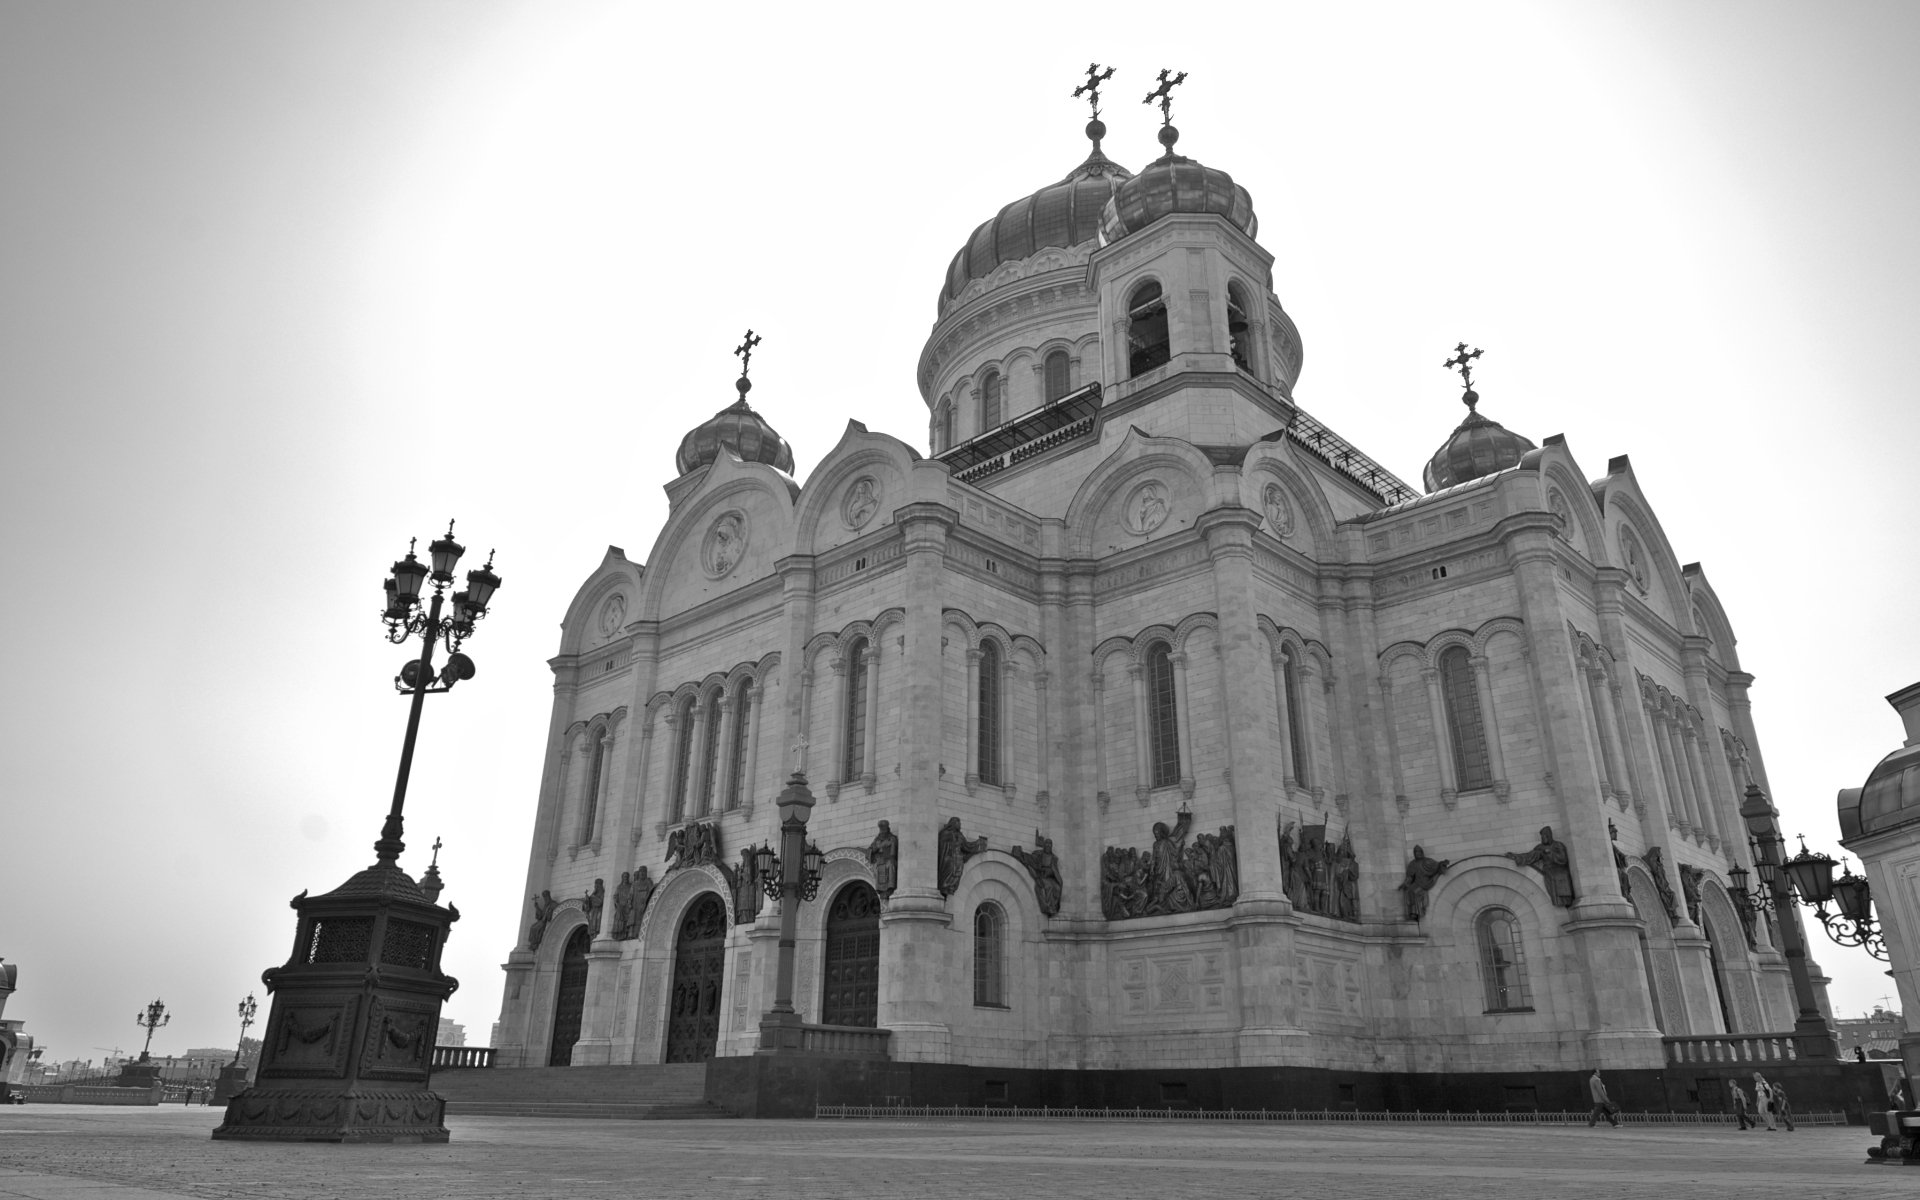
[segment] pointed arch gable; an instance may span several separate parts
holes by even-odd
[[[621,547],[609,545],[601,561],[577,590],[562,620],[560,654],[574,654],[625,636],[624,626],[641,616],[644,566],[628,561]],[[619,626],[609,634],[601,628],[604,607],[617,593],[624,601],[624,617]]]
[[[912,465],[922,457],[908,444],[887,434],[871,432],[863,423],[850,419],[838,443],[807,477],[794,510],[793,545],[795,553],[816,554],[872,533],[892,522],[894,511],[907,502]],[[876,485],[878,510],[858,527],[850,528],[842,516],[845,489],[863,475],[873,476]]]
[[[1198,447],[1181,439],[1149,435],[1131,426],[1118,445],[1082,482],[1068,506],[1065,521],[1069,554],[1074,557],[1094,557],[1106,552],[1103,546],[1096,544],[1100,528],[1111,507],[1123,501],[1126,491],[1154,473],[1164,482],[1181,484],[1171,499],[1175,512],[1147,535],[1127,538],[1130,545],[1180,528],[1177,517],[1182,501],[1191,512],[1185,519],[1189,521],[1208,506],[1212,464]]]
[[[1339,520],[1316,476],[1297,456],[1292,443],[1283,435],[1252,446],[1242,464],[1243,504],[1257,512],[1264,512],[1265,485],[1270,480],[1279,483],[1288,493],[1297,514],[1296,533],[1304,532],[1314,559],[1322,563],[1344,562],[1347,558],[1342,541],[1336,533]]]
[[[722,453],[691,493],[680,497],[671,509],[648,561],[664,568],[646,572],[639,616],[656,621],[769,575],[773,564],[792,551],[795,496],[792,480],[774,467],[759,463],[745,463],[730,453]],[[710,579],[697,558],[715,521],[728,510],[746,513],[748,533],[742,556],[735,569],[718,580]]]

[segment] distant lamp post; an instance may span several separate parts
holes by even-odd
[[[252,993],[238,1003],[237,1009],[240,1020],[240,1038],[233,1061],[222,1069],[216,1083],[211,1103],[218,1105],[224,1105],[247,1088],[249,1068],[242,1063],[247,1031],[255,1021],[257,1010],[257,1001]]]
[[[451,521],[447,533],[428,546],[429,562],[421,563],[412,547],[384,581],[382,618],[395,645],[419,638],[419,650],[394,679],[395,688],[411,702],[390,809],[374,848],[378,860],[329,893],[311,897],[304,891],[289,903],[300,914],[290,958],[261,976],[272,997],[253,1084],[233,1095],[214,1139],[366,1143],[445,1143],[445,1103],[429,1086],[441,1006],[459,984],[441,970],[443,948],[459,910],[436,903],[442,887],[436,861],[418,882],[396,865],[404,850],[404,805],[425,697],[475,677],[474,663],[461,651],[502,583],[491,563],[466,573],[466,589],[451,592],[464,547],[454,540]],[[443,644],[449,656],[436,673],[435,646]]]
[[[1874,919],[1869,881],[1844,866],[1840,878],[1834,879],[1835,859],[1823,853],[1807,851],[1802,834],[1800,852],[1782,866],[1802,904],[1812,907],[1831,940],[1842,946],[1863,948],[1880,961],[1888,961],[1889,957],[1878,922]],[[1838,912],[1830,915],[1825,908],[1828,903],[1836,904]]]
[[[1757,894],[1747,897],[1745,909],[1752,912],[1771,911],[1777,918],[1773,923],[1791,978],[1798,1011],[1794,1031],[1801,1058],[1837,1059],[1839,1049],[1833,1030],[1818,1007],[1808,967],[1806,942],[1793,910],[1793,901],[1782,853],[1785,842],[1778,829],[1776,808],[1756,784],[1748,784],[1739,813],[1752,840],[1756,870],[1761,885]],[[1736,870],[1728,873],[1743,885],[1745,881]]]
[[[136,1025],[146,1030],[146,1038],[138,1058],[121,1062],[119,1074],[112,1085],[118,1087],[154,1088],[159,1085],[161,1077],[161,1064],[150,1061],[150,1048],[154,1032],[170,1022],[170,1014],[162,1000],[157,999],[135,1014]]]
[[[136,1014],[136,1024],[146,1030],[146,1038],[138,1061],[142,1063],[148,1062],[152,1036],[157,1029],[168,1024],[171,1016],[161,999],[156,999],[143,1010]]]
[[[257,1001],[251,993],[237,1005],[241,1028],[240,1039],[233,1062],[237,1066],[243,1056],[247,1030],[254,1023],[257,1011]]]
[[[754,854],[755,869],[768,896],[781,902],[775,1005],[763,1018],[761,1029],[761,1050],[799,1049],[801,1024],[793,1004],[795,951],[799,902],[812,900],[818,895],[823,859],[821,851],[806,840],[807,823],[814,803],[803,772],[795,771],[776,802],[781,821],[780,853],[762,845]]]

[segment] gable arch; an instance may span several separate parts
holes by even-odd
[[[1566,463],[1555,460],[1546,467],[1544,474],[1548,490],[1540,499],[1551,508],[1549,497],[1554,490],[1566,499],[1573,528],[1568,541],[1591,562],[1598,566],[1613,565],[1603,534],[1604,520],[1589,485],[1577,479]]]
[[[1347,556],[1336,532],[1338,521],[1322,490],[1312,478],[1311,474],[1296,461],[1285,437],[1255,445],[1243,462],[1243,478],[1251,485],[1244,503],[1255,511],[1264,513],[1265,487],[1268,481],[1280,483],[1295,505],[1297,534],[1302,526],[1312,549],[1312,556],[1317,562],[1328,563],[1345,561]]]
[[[788,491],[789,479],[773,467],[758,463],[744,463],[729,452],[723,452],[701,483],[701,490],[674,507],[656,543],[650,562],[672,569],[691,542],[705,539],[712,521],[730,509],[737,508],[748,513],[749,555],[764,556],[769,548],[777,548],[767,562],[780,558],[792,544],[793,495]],[[657,620],[674,614],[662,611],[667,590],[683,572],[661,569],[645,572],[639,616]],[[737,570],[720,581],[730,590],[761,577],[744,575]]]
[[[561,623],[560,654],[576,654],[595,646],[618,640],[625,636],[624,626],[639,617],[643,601],[644,569],[629,561],[619,547],[609,546],[601,562],[577,590]],[[625,614],[620,627],[605,635],[599,626],[603,605],[617,593],[625,598]]]
[[[1133,426],[1115,449],[1082,482],[1068,506],[1065,522],[1068,532],[1068,551],[1070,556],[1082,558],[1095,557],[1099,551],[1094,543],[1099,521],[1112,504],[1120,500],[1123,492],[1157,470],[1174,476],[1199,499],[1202,511],[1208,506],[1208,486],[1212,473],[1212,464],[1198,448],[1180,439],[1152,437]],[[1165,523],[1146,536],[1163,536],[1170,528]]]
[[[1620,488],[1615,488],[1608,494],[1608,503],[1621,521],[1631,528],[1642,549],[1649,557],[1650,575],[1660,583],[1658,588],[1649,587],[1649,595],[1658,593],[1663,603],[1653,605],[1677,630],[1690,628],[1690,618],[1678,610],[1689,591],[1682,578],[1680,566],[1662,527],[1638,497]],[[1625,561],[1616,561],[1614,565],[1626,567]]]
[[[857,421],[850,421],[838,444],[814,469],[804,485],[794,511],[792,542],[795,553],[812,554],[869,534],[891,522],[893,512],[907,501],[909,472],[918,455],[909,445],[887,435],[874,433]],[[864,473],[874,475],[879,486],[879,510],[859,529],[846,529],[838,516],[844,488]]]

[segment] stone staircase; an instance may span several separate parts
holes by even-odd
[[[697,1119],[730,1118],[732,1113],[704,1101],[705,1063],[644,1065],[519,1068],[445,1068],[434,1071],[430,1087],[447,1101],[448,1116],[525,1116],[612,1119]]]

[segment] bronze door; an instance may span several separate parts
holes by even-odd
[[[721,899],[711,892],[696,899],[681,921],[676,944],[665,1062],[704,1062],[715,1054],[722,1003],[725,962],[726,913]]]
[[[549,1060],[549,1066],[570,1066],[572,1049],[580,1037],[588,972],[587,953],[591,937],[584,925],[571,935],[563,951],[557,994]]]
[[[871,1027],[877,1026],[877,989],[879,969],[880,905],[874,890],[863,882],[855,882],[838,891],[830,905],[826,923],[825,980],[821,1019],[824,1024]]]

